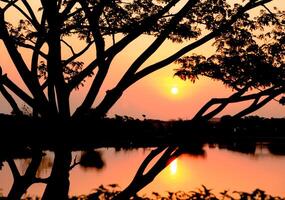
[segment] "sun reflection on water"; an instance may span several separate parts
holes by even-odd
[[[170,168],[169,168],[172,175],[175,175],[177,172],[177,159],[173,160],[170,164]]]

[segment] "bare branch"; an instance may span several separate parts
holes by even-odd
[[[177,153],[180,152],[179,148],[178,148],[174,146],[169,146],[160,158],[154,165],[144,176],[145,178],[150,180],[152,181],[164,168],[170,164],[174,157],[176,158],[178,156]]]
[[[144,172],[145,172],[145,170],[151,161],[159,154],[164,151],[167,147],[159,147],[155,149],[150,152],[149,154],[144,160],[137,171],[137,172],[134,179],[139,177],[143,176]]]
[[[31,67],[31,72],[33,75],[34,76],[38,76],[38,68],[39,56],[41,51],[40,50],[42,47],[44,43],[44,41],[39,38],[38,38],[35,45],[32,56]]]
[[[43,183],[48,184],[49,180],[49,178],[41,178],[35,177],[34,179],[33,177],[32,183]]]
[[[282,93],[282,91],[278,90],[276,90],[274,91],[264,99],[262,101],[258,102],[259,98],[256,99],[251,105],[240,112],[233,116],[235,118],[239,118],[249,114],[259,109],[268,103],[276,97]],[[284,88],[283,91],[284,93]]]
[[[7,3],[7,5],[2,9],[3,11],[4,12],[10,8],[11,6],[15,6],[13,5],[19,0],[15,0],[11,1],[3,1]]]
[[[94,41],[92,41],[88,43],[85,47],[86,48],[84,48],[80,51],[79,52],[74,54],[74,55],[67,59],[68,60],[63,61],[63,65],[65,66],[71,62],[75,60],[82,55],[90,48]],[[89,67],[88,65],[87,67]],[[71,83],[70,85],[72,85]]]
[[[25,102],[30,106],[33,107],[35,106],[34,101],[34,99],[32,98],[21,89],[13,82],[8,78],[6,74],[5,74],[1,76],[0,81],[0,82],[8,88],[21,99]]]
[[[28,0],[22,0],[23,3],[29,13],[31,17],[32,22],[31,20],[31,22],[35,28],[39,31],[41,30],[41,26],[36,17],[35,14],[30,5],[27,1]]]
[[[214,98],[212,99],[203,106],[197,113],[193,118],[193,120],[199,119],[203,119],[206,120],[210,119],[219,113],[229,104],[231,100],[240,98],[248,89],[249,88],[245,86],[244,88],[231,95],[231,96],[223,100],[225,101],[219,103],[221,104],[221,105],[209,113],[205,115],[204,115],[210,108],[211,107],[215,104],[217,104],[218,100],[219,99]]]
[[[73,57],[76,53],[74,51],[73,47],[64,40],[62,38],[61,41],[62,42],[69,48],[73,55]]]
[[[227,105],[231,103],[235,103],[253,100],[255,100],[252,105],[248,110],[253,110],[253,108],[257,108],[254,111],[263,106],[265,102],[267,103],[271,100],[275,98],[277,96],[285,92],[285,87],[284,87],[273,86],[263,91],[258,92],[253,94],[242,96],[246,91],[240,91],[235,93],[229,97],[227,98],[214,98],[212,99],[203,106],[194,117],[193,119],[197,120],[198,119],[205,119],[207,120],[213,117],[222,111]],[[216,104],[221,104],[220,106],[209,113],[205,115],[202,115],[212,106]],[[271,98],[266,98],[267,100],[260,104],[255,105],[259,99],[264,96],[268,96]],[[241,116],[240,114],[236,116]]]
[[[38,76],[38,70],[39,56],[41,53],[41,51],[40,51],[42,47],[46,41],[46,35],[45,31],[40,31],[42,32],[38,32],[39,35],[36,40],[35,45],[35,49],[33,51],[31,65],[31,72],[33,75],[34,76]],[[45,27],[45,20],[46,12],[47,11],[43,10],[41,18],[40,26],[43,27]],[[47,55],[44,57],[41,55],[43,58],[47,59]],[[43,36],[40,36],[40,34],[43,34]]]
[[[17,167],[14,160],[12,159],[7,159],[8,164],[11,170],[14,180],[16,180],[20,178],[21,176]]]
[[[28,49],[32,49],[33,51],[33,52],[37,53],[43,57],[45,59],[47,59],[47,54],[43,53],[45,52],[40,51],[40,49],[38,47],[28,44],[20,42],[16,42],[17,45],[21,47],[27,48]]]
[[[178,148],[174,147],[159,147],[151,152],[148,157],[144,160],[138,171],[136,175],[132,181],[127,188],[117,195],[114,199],[129,199],[144,187],[148,184],[153,181],[153,180],[165,167],[169,165],[172,160],[176,158],[180,155],[180,152]],[[143,175],[143,173],[148,164],[160,153],[162,152],[163,150],[164,152],[158,160],[151,168],[147,173]]]
[[[2,94],[7,101],[9,103],[13,110],[13,114],[14,113],[17,115],[21,115],[23,114],[19,108],[15,100],[14,99],[5,88],[1,82],[1,80],[0,81],[0,93],[2,93]],[[0,78],[1,79],[1,76]]]
[[[71,170],[82,162],[78,161],[77,162],[77,157],[76,155],[73,161],[73,163],[70,167],[69,170]]]
[[[10,7],[12,6],[16,8],[27,20],[31,22],[35,28],[39,31],[40,29],[40,25],[35,16],[32,10],[27,2],[25,3],[26,0],[23,0],[23,2],[28,11],[31,15],[31,17],[21,8],[17,5],[16,4],[16,3],[18,0],[11,1],[3,0],[1,1],[5,2],[9,4],[4,8],[4,11]],[[29,7],[26,7],[27,6]]]
[[[46,88],[48,85],[48,81],[46,80],[41,86],[42,90],[46,89]]]

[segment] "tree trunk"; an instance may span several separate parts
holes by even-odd
[[[105,97],[102,101],[92,112],[92,116],[100,118],[100,117],[104,117],[111,108],[118,100],[122,95],[122,91],[124,91],[120,88],[117,88],[107,91],[107,93]]]
[[[54,162],[52,170],[47,186],[43,195],[42,200],[50,200],[54,199],[67,200],[68,198],[69,184],[70,186],[69,177],[69,172],[71,161],[71,151],[69,148],[63,147],[57,147],[55,151],[55,155]]]

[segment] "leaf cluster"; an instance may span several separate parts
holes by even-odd
[[[285,42],[285,34],[284,15],[274,14],[273,13],[269,15],[263,11],[262,11],[260,16],[254,19],[247,18],[238,20],[227,32],[215,38],[213,45],[216,47],[216,53],[207,58],[201,55],[195,55],[195,54],[178,59],[177,62],[181,67],[177,69],[175,74],[184,80],[189,79],[193,82],[198,79],[199,76],[205,76],[215,80],[221,81],[228,87],[239,90],[244,87],[254,88],[284,85],[285,78],[284,74],[285,66]]]

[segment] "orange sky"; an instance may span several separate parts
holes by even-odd
[[[224,87],[218,82],[214,82],[208,79],[202,78],[194,84],[189,81],[185,82],[173,77],[174,71],[172,70],[179,66],[172,64],[161,70],[139,81],[128,89],[114,107],[110,110],[109,115],[113,116],[114,114],[125,115],[142,118],[143,113],[148,118],[153,118],[165,120],[183,118],[181,119],[190,119],[197,112],[200,107],[213,97],[226,97],[230,95],[232,91]],[[143,36],[135,41],[116,57],[112,63],[110,72],[100,92],[99,101],[108,89],[112,89],[115,85],[123,73],[136,57],[140,53],[149,45],[153,38],[149,36]],[[163,45],[143,66],[147,66],[167,56],[181,48],[184,44],[173,44],[167,40]],[[7,54],[6,50],[4,50],[2,42],[0,42],[1,55],[0,64],[9,77],[17,81],[15,82],[23,87],[23,85],[19,79]],[[265,117],[285,117],[285,108],[274,101],[255,113]],[[88,80],[85,87],[74,92],[71,97],[71,109],[74,110],[82,100],[88,87]],[[205,55],[213,54],[213,48],[211,48],[211,41],[193,52]],[[228,114],[233,114],[239,111],[242,105],[234,105],[225,110],[221,115]],[[1,95],[0,97],[1,112],[9,113],[11,110]],[[94,57],[94,51],[90,51],[80,59],[86,63],[90,62],[90,58]],[[170,92],[172,87],[178,87],[178,94],[174,95]],[[29,64],[29,53],[23,51],[23,56]],[[281,5],[282,0],[274,0],[274,5]],[[8,15],[15,20],[12,12]],[[74,42],[77,47],[82,44]],[[97,100],[94,105],[99,102]]]

